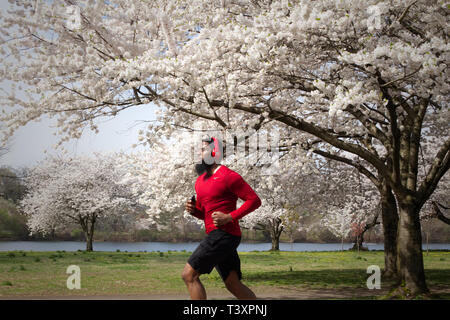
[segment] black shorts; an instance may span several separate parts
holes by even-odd
[[[220,229],[217,229],[212,231],[204,238],[188,260],[188,262],[194,270],[201,274],[207,273],[209,274],[213,269],[215,267],[224,282],[232,270],[236,270],[239,279],[242,279],[242,275],[240,265],[240,260],[237,252],[237,248],[241,240],[241,237],[230,234]]]

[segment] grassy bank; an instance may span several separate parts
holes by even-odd
[[[152,252],[144,253],[108,252],[31,252],[15,251],[13,252],[0,252],[0,296],[75,295],[186,294],[186,288],[180,276],[190,252]],[[240,252],[244,281],[249,287],[259,292],[270,290],[301,290],[316,289],[357,290],[375,298],[382,296],[381,291],[367,289],[366,281],[369,276],[366,272],[368,265],[384,266],[384,252],[347,252]],[[432,251],[424,255],[427,282],[432,290],[436,288],[444,288],[447,293],[441,293],[437,298],[450,299],[450,252]],[[66,272],[68,265],[78,265],[81,271],[81,290],[68,290],[65,282],[69,276]],[[202,275],[201,279],[208,292],[220,292],[226,290],[216,270],[209,275]],[[381,280],[382,289],[386,289],[391,283]]]

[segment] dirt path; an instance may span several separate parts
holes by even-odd
[[[388,288],[370,290],[365,288],[350,288],[328,289],[294,288],[292,287],[271,287],[254,289],[258,299],[267,300],[305,300],[328,299],[354,299],[371,297],[376,296],[380,297],[385,295],[389,292]],[[125,295],[90,295],[38,296],[25,295],[19,296],[0,296],[0,300],[189,300],[189,295],[186,293],[151,294]],[[208,293],[208,299],[215,300],[233,300],[235,298],[225,290]],[[437,286],[430,288],[433,294],[450,294],[450,287],[446,286]]]
[[[357,289],[352,288],[346,289],[309,289],[303,288],[299,289],[293,288],[271,288],[270,291],[266,290],[255,290],[258,299],[271,300],[297,300],[320,299],[348,299],[378,295],[383,295],[387,293],[387,290],[379,290]],[[155,294],[133,295],[87,295],[47,296],[0,296],[0,300],[87,300],[174,300],[188,300],[190,296],[186,293],[180,294]],[[224,290],[223,292],[208,293],[208,299],[219,300],[230,300],[235,298]]]

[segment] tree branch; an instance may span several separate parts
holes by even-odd
[[[436,188],[439,181],[450,168],[450,137],[442,146],[434,158],[434,161],[426,177],[419,188],[418,193],[420,196],[420,204],[423,204],[429,198]]]
[[[209,106],[212,110],[216,119],[216,120],[222,127],[226,128],[227,126],[227,124],[219,117],[214,109],[214,107],[212,106],[207,94],[204,88],[202,88],[204,94],[206,99]]]
[[[448,218],[443,214],[438,205],[434,200],[432,203],[435,216],[440,220],[445,223],[450,225],[450,218]]]
[[[378,187],[379,183],[378,178],[361,164],[360,163],[356,163],[350,159],[333,154],[324,151],[318,150],[314,150],[313,152],[326,158],[344,163],[354,167],[368,178]]]

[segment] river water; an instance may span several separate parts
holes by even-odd
[[[108,251],[110,252],[119,250],[123,252],[151,252],[184,251],[194,251],[200,242],[179,243],[157,242],[94,242],[93,247],[94,251]],[[73,241],[0,241],[0,251],[13,251],[17,250],[30,251],[70,251],[85,250],[86,246],[85,242]],[[342,247],[341,243],[280,243],[280,251],[339,251]],[[238,248],[239,252],[262,251],[270,250],[272,244],[268,243],[241,243]],[[434,243],[432,244],[423,244],[423,250],[431,249],[429,250],[445,249],[450,250],[450,243]],[[363,244],[370,250],[383,250],[384,244],[370,243]],[[350,243],[344,243],[343,247],[345,251],[354,245]]]

